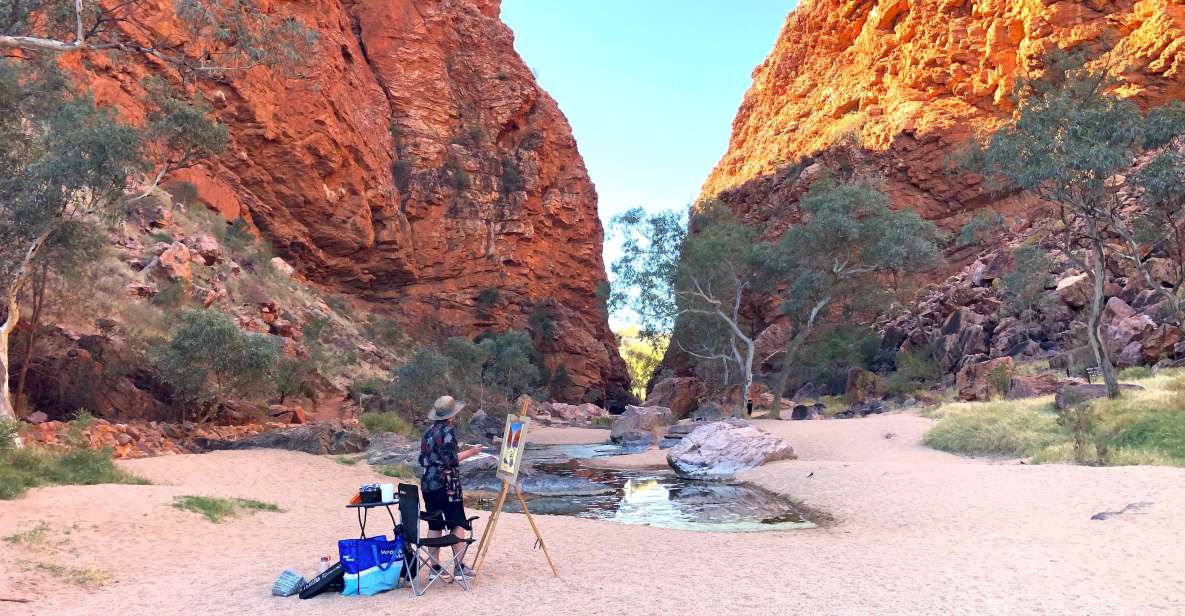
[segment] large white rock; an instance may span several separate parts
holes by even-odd
[[[768,462],[796,458],[794,451],[788,443],[748,422],[737,419],[728,419],[720,421],[707,423],[694,429],[668,451],[667,462],[678,475],[685,478],[711,480],[727,480],[741,472]]]

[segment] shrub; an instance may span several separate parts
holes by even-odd
[[[406,192],[410,186],[411,181],[414,170],[413,166],[409,161],[398,159],[393,161],[391,167],[393,179],[400,191]]]
[[[500,180],[500,191],[504,196],[516,192],[524,190],[525,186],[525,182],[514,160],[509,157],[502,157],[502,174]]]
[[[965,223],[958,233],[956,242],[957,246],[982,245],[998,230],[1005,224],[1004,218],[997,212],[990,210],[981,211]]]
[[[414,353],[405,364],[397,370],[395,381],[390,392],[397,410],[407,413],[427,409],[437,397],[450,391],[450,382],[448,372],[448,363],[445,357],[432,348],[422,348]]]
[[[396,412],[372,412],[360,414],[359,420],[369,432],[374,433],[391,432],[406,436],[418,436],[418,431],[412,423]]]
[[[1008,365],[1000,363],[991,368],[985,376],[988,385],[990,389],[989,395],[1004,397],[1008,393],[1011,383],[1011,371]]]
[[[869,329],[852,327],[822,331],[811,337],[798,354],[798,359],[793,369],[794,381],[799,383],[812,382],[829,392],[839,392],[844,390],[849,369],[855,367],[867,369],[871,367],[871,363],[879,344],[877,337]]]
[[[193,310],[181,314],[180,324],[160,356],[159,366],[165,381],[172,387],[175,397],[181,404],[193,408],[204,408],[229,396],[247,396],[267,388],[279,355],[278,345],[268,336],[244,333],[230,317],[210,310]]]
[[[242,511],[251,512],[259,511],[278,512],[284,512],[276,504],[249,499],[233,498],[222,498],[186,495],[174,497],[173,507],[180,510],[199,513],[211,522],[218,523],[225,519],[238,516]]]
[[[476,302],[479,308],[485,309],[489,309],[495,306],[498,302],[500,298],[500,292],[498,288],[494,287],[487,287],[480,290],[476,298]]]
[[[379,471],[382,475],[395,478],[406,479],[418,479],[417,474],[410,465],[401,463],[384,466]]]
[[[382,345],[389,347],[395,347],[402,341],[403,335],[402,330],[396,322],[389,318],[377,315],[371,315],[368,319],[364,327],[364,332],[366,336],[376,343]]]
[[[933,386],[941,380],[941,369],[927,349],[921,352],[901,352],[896,355],[896,371],[887,377],[887,390],[892,393],[901,394],[907,394]]]
[[[256,241],[256,237],[252,232],[249,225],[245,219],[240,217],[227,225],[225,231],[220,239],[224,244],[232,255],[240,257],[251,248],[253,248]]]

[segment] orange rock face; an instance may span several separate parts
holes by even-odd
[[[702,197],[720,196],[754,222],[779,222],[778,201],[793,200],[797,171],[787,172],[783,167],[851,137],[870,150],[896,206],[910,206],[947,227],[957,227],[967,212],[992,200],[981,190],[979,177],[946,174],[953,151],[975,131],[993,129],[1010,112],[1010,95],[1017,77],[1037,71],[1047,51],[1085,43],[1109,50],[1104,56],[1128,82],[1123,93],[1146,105],[1170,99],[1185,99],[1185,7],[1177,0],[1106,1],[969,0],[806,0],[790,14],[770,55],[753,73],[753,82],[735,119],[729,148],[702,188]],[[1020,203],[999,203],[1003,211],[1020,209]]]
[[[628,379],[597,295],[605,280],[596,194],[564,116],[513,49],[513,33],[499,19],[498,0],[313,0],[269,3],[278,14],[292,14],[320,35],[319,53],[295,80],[262,66],[197,85],[231,133],[227,152],[177,176],[196,184],[201,198],[227,216],[246,215],[284,258],[310,280],[382,306],[415,337],[425,341],[511,328],[526,329],[531,311],[548,314],[555,324],[554,339],[542,345],[552,370],[563,365],[573,384],[562,397],[576,399],[595,389],[613,398],[626,392]],[[100,101],[119,105],[132,120],[142,117],[140,80],[151,71],[175,79],[164,66],[119,63],[93,55],[85,70]],[[173,41],[182,53],[200,53],[171,12],[172,3],[162,0],[145,8],[134,27],[145,39]]]

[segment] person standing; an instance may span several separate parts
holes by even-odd
[[[437,399],[428,415],[431,424],[422,437],[419,463],[424,470],[421,479],[421,490],[426,514],[436,514],[428,522],[428,537],[440,537],[448,530],[458,537],[464,538],[465,517],[459,467],[460,461],[481,453],[481,445],[476,445],[459,452],[454,421],[466,404],[446,395]],[[472,575],[472,570],[458,562],[456,574]],[[430,551],[433,559],[439,560],[439,547]],[[455,554],[460,550],[461,544],[451,546]]]

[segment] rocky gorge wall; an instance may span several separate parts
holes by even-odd
[[[526,330],[532,312],[554,323],[540,347],[551,370],[563,366],[572,383],[560,394],[566,400],[627,396],[628,379],[599,298],[606,285],[595,189],[589,178],[566,119],[513,49],[513,32],[499,20],[498,0],[310,0],[263,2],[266,11],[295,16],[319,36],[319,50],[295,77],[264,67],[216,75],[195,84],[230,131],[229,148],[215,158],[176,175],[197,186],[200,198],[229,218],[245,216],[283,257],[314,283],[364,299],[391,316],[412,336],[424,342],[514,328]],[[134,122],[144,116],[142,79],[152,73],[179,84],[179,76],[165,65],[90,54],[74,67],[87,78],[99,102],[116,105]],[[192,41],[173,13],[172,1],[147,2],[124,27],[142,41],[189,55],[202,53],[207,41]]]
[[[1082,277],[1060,258],[1051,273],[1059,289],[1049,289],[1035,325],[1001,315],[1002,299],[992,283],[1010,267],[1011,249],[1034,236],[1054,250],[1040,202],[1028,194],[988,192],[981,177],[954,169],[956,155],[970,137],[997,128],[1012,112],[1011,92],[1018,78],[1039,73],[1048,52],[1085,45],[1098,52],[1126,82],[1120,91],[1144,107],[1185,97],[1185,5],[1176,0],[1103,1],[985,0],[805,0],[789,14],[770,55],[752,72],[753,81],[736,115],[728,148],[702,187],[701,199],[720,198],[744,221],[761,228],[763,240],[774,240],[799,219],[797,201],[820,175],[830,170],[880,178],[894,208],[911,208],[948,231],[955,231],[988,206],[1006,223],[988,246],[947,246],[946,264],[923,276],[925,285],[904,313],[875,325],[883,335],[880,357],[929,346],[944,373],[1000,356],[1048,357],[1081,344],[1083,304],[1066,292]],[[759,375],[777,370],[789,331],[776,302],[754,296],[749,313],[757,336]],[[1140,328],[1141,336],[1108,339],[1116,354],[1128,349],[1120,364],[1149,363],[1183,355],[1175,326],[1153,324]],[[1117,302],[1115,314],[1154,314],[1157,308],[1126,264],[1111,271],[1108,296]],[[688,374],[687,359],[670,352],[663,364],[678,374]]]
[[[753,81],[734,120],[729,147],[703,186],[701,197],[719,196],[752,222],[774,223],[794,216],[796,161],[825,150],[850,135],[871,154],[870,166],[885,179],[885,188],[896,207],[910,207],[947,228],[957,228],[975,210],[991,203],[1004,213],[1025,213],[1027,199],[986,194],[978,176],[948,172],[953,154],[971,135],[997,127],[1011,110],[1010,96],[1017,77],[1039,71],[1042,58],[1050,51],[1084,45],[1097,47],[1128,83],[1122,92],[1144,105],[1185,97],[1185,5],[1176,0],[1061,1],[1027,0],[804,0],[788,17],[768,58],[753,71]]]

